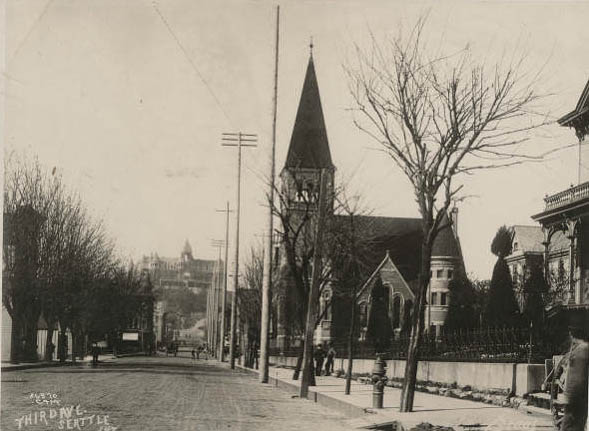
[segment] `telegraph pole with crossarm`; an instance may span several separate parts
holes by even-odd
[[[237,161],[237,190],[235,246],[234,290],[231,303],[230,341],[229,342],[230,368],[235,369],[235,354],[234,356],[236,324],[236,299],[239,282],[239,233],[240,211],[241,166],[241,153],[242,147],[256,147],[257,139],[257,135],[253,134],[247,134],[240,132],[235,133],[222,133],[222,146],[237,147],[238,152]]]

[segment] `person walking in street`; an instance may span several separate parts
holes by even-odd
[[[100,351],[100,347],[99,347],[97,342],[95,340],[92,345],[92,366],[95,367],[98,365],[98,360]]]
[[[572,339],[569,354],[567,376],[563,395],[565,400],[564,413],[560,431],[584,431],[588,415],[588,406],[589,348],[589,319],[580,314],[571,316],[569,327],[570,334]]]
[[[50,361],[54,361],[53,360],[55,349],[55,345],[52,341],[49,343],[48,352],[48,358]]]
[[[334,360],[336,355],[336,352],[331,343],[330,342],[329,347],[329,348],[327,352],[327,358],[325,367],[326,375],[327,376],[331,375],[331,373],[333,373]]]
[[[194,345],[191,352],[192,358],[193,362],[196,358],[196,348],[195,350]]]
[[[315,372],[316,376],[321,376],[324,361],[325,357],[325,352],[321,344],[318,344],[316,349],[314,353],[315,365]]]

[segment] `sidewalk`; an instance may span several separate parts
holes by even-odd
[[[354,418],[349,423],[357,428],[380,429],[387,424],[395,425],[397,430],[408,430],[417,425],[424,422],[437,426],[451,427],[457,430],[471,430],[475,428],[487,430],[553,430],[552,419],[549,414],[543,413],[539,409],[522,406],[518,409],[500,407],[488,404],[419,392],[415,392],[414,409],[413,413],[399,413],[399,405],[401,390],[389,387],[385,388],[383,409],[372,409],[372,386],[352,381],[350,396],[344,394],[345,379],[341,378],[321,376],[316,378],[317,386],[310,388],[308,398],[327,407],[336,409]],[[270,367],[269,373],[269,384],[277,386],[294,393],[298,394],[300,381],[292,381],[292,369]],[[258,374],[257,370],[246,370]]]
[[[53,361],[25,362],[14,364],[16,363],[4,362],[1,365],[1,372],[6,372],[30,369],[64,366],[72,365],[71,358],[65,361],[67,362]],[[117,358],[112,355],[99,355],[99,362],[103,363],[105,362],[109,362]],[[88,364],[92,362],[92,356],[86,356],[84,360],[76,359],[76,364]]]

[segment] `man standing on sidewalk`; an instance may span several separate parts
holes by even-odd
[[[572,316],[569,328],[572,339],[568,363],[567,379],[565,383],[564,396],[566,403],[564,409],[564,415],[561,427],[561,431],[584,431],[587,420],[588,410],[588,385],[589,363],[589,322],[582,314]]]
[[[327,352],[327,357],[325,369],[326,371],[326,376],[332,375],[330,374],[333,373],[334,360],[336,355],[336,352],[331,343],[330,342],[329,347],[329,348]]]
[[[315,368],[316,376],[321,376],[321,374],[325,357],[325,352],[321,344],[318,344],[314,354],[315,364]]]

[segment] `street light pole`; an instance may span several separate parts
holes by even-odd
[[[241,153],[242,147],[256,147],[257,135],[249,134],[239,133],[223,133],[223,146],[228,146],[237,147],[238,151],[237,164],[237,193],[236,216],[235,260],[234,279],[234,290],[232,298],[230,333],[230,347],[229,351],[230,357],[230,368],[235,369],[235,362],[234,351],[235,345],[236,313],[236,299],[239,282],[239,233],[240,211],[241,166]]]

